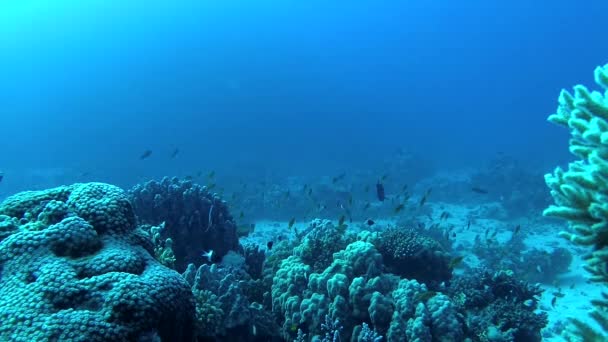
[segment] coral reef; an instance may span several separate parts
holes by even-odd
[[[382,254],[385,264],[391,272],[407,278],[420,280],[430,286],[435,286],[442,282],[446,282],[451,278],[452,272],[449,266],[450,256],[446,253],[441,245],[435,240],[420,234],[415,229],[399,228],[391,228],[379,234],[376,244],[378,251]]]
[[[549,116],[548,120],[555,124],[567,127],[571,134],[569,150],[579,159],[569,163],[567,171],[557,166],[553,174],[546,174],[545,179],[555,203],[544,211],[544,215],[561,218],[568,221],[570,229],[559,234],[575,244],[592,247],[593,251],[587,261],[586,269],[591,273],[593,281],[608,284],[608,127],[608,65],[594,69],[595,82],[601,87],[603,92],[590,91],[583,85],[575,85],[573,94],[565,90],[560,93],[557,112]],[[576,319],[574,323],[579,334],[592,338],[608,339],[608,314],[606,310],[608,303],[605,298],[592,302],[597,309],[592,316],[607,332],[593,332],[591,328]]]
[[[183,272],[189,263],[193,263],[197,266],[209,261],[213,262],[218,261],[231,250],[238,250],[239,244],[235,224],[228,210],[227,204],[217,196],[210,193],[206,188],[187,180],[165,177],[160,182],[152,181],[137,185],[128,192],[140,224],[147,224],[156,226],[164,225],[164,230],[160,234],[160,240],[171,239],[173,252],[175,257],[175,266],[178,271]],[[201,254],[213,250],[212,261]]]
[[[135,226],[135,215],[124,191],[114,186],[100,183],[88,183],[61,187],[43,191],[19,193],[6,199],[0,206],[0,226],[3,231],[0,250],[0,339],[15,341],[84,341],[133,340],[145,336],[176,341],[193,341],[194,300],[187,283],[179,274],[163,266],[154,259],[152,245],[143,231]]]
[[[553,284],[559,275],[567,272],[572,261],[573,257],[570,251],[564,248],[558,247],[548,251],[543,249],[533,248],[528,248],[524,242],[526,234],[522,232],[511,235],[510,239],[503,242],[500,242],[495,239],[489,238],[484,239],[478,236],[474,241],[473,250],[474,254],[480,259],[485,266],[497,269],[509,269],[522,279],[534,283],[539,282],[547,284]]]
[[[454,302],[464,317],[467,329],[467,336],[474,341],[541,341],[540,331],[547,323],[547,316],[545,312],[535,314],[538,298],[542,292],[539,286],[534,286],[515,278],[513,273],[509,271],[502,271],[492,272],[486,269],[475,269],[470,271],[465,275],[455,278],[448,291]]]
[[[244,272],[243,267],[234,267],[216,264],[208,265],[201,265],[198,269],[191,263],[183,275],[190,285],[194,294],[196,303],[196,333],[199,339],[209,339],[214,338],[224,340],[232,340],[236,341],[251,340],[255,338],[266,340],[278,335],[278,327],[270,311],[264,309],[263,304],[253,301],[256,296],[252,294],[260,283],[252,280],[248,273]]]

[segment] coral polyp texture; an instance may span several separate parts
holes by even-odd
[[[192,263],[198,266],[206,262],[214,262],[218,261],[231,250],[236,250],[240,247],[235,224],[228,210],[227,204],[217,196],[212,194],[204,187],[187,180],[181,180],[175,177],[171,178],[166,177],[159,181],[151,181],[137,185],[130,190],[129,194],[137,216],[141,223],[157,226],[162,225],[164,229],[152,238],[157,241],[169,239],[175,258],[175,268],[181,272],[185,271],[188,264]],[[213,249],[213,254],[211,260],[202,254]]]
[[[608,64],[595,70],[595,81],[602,91],[591,91],[582,85],[575,86],[573,94],[563,89],[559,97],[559,105],[556,113],[549,116],[548,121],[570,128],[571,137],[569,150],[579,159],[570,163],[567,170],[557,167],[553,174],[546,175],[545,179],[555,203],[544,211],[544,215],[562,218],[568,221],[571,230],[559,234],[576,244],[593,247],[593,251],[587,261],[586,269],[592,274],[592,280],[608,284],[608,110]],[[608,316],[605,312],[607,301],[597,301],[593,304],[600,307],[594,316],[604,328],[608,326]],[[579,321],[574,323],[581,326]]]
[[[124,191],[114,186],[100,183],[87,183],[60,187],[48,190],[20,193],[6,199],[0,206],[0,323],[0,341],[125,341],[145,337],[176,341],[191,341],[193,337],[195,308],[190,286],[178,273],[163,266],[153,258],[153,246],[143,231],[136,227],[133,209]]]

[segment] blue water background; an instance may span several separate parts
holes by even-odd
[[[243,1],[98,1],[30,1],[0,4],[0,168],[6,175],[0,186],[0,197],[19,190],[79,181],[83,177],[129,186],[137,182],[166,175],[184,176],[201,171],[248,178],[295,175],[330,175],[345,171],[375,168],[401,148],[423,156],[441,170],[477,167],[500,151],[546,171],[569,160],[566,130],[547,124],[546,117],[555,110],[559,89],[581,83],[592,85],[592,68],[608,62],[606,14],[608,1],[455,1],[449,0],[427,1]],[[147,148],[153,152],[147,160],[138,159]],[[171,160],[170,153],[179,147],[179,155]]]

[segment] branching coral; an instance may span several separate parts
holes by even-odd
[[[553,123],[570,128],[571,137],[569,150],[579,159],[570,163],[567,170],[556,168],[553,174],[546,174],[545,179],[555,203],[544,211],[544,215],[562,218],[568,221],[571,230],[559,234],[577,245],[592,246],[593,251],[588,258],[586,268],[592,275],[592,281],[608,284],[608,64],[595,70],[595,82],[602,88],[604,92],[590,91],[583,85],[575,85],[573,94],[565,90],[560,93],[558,110],[547,119]],[[597,310],[592,316],[604,329],[604,333],[608,334],[608,315],[606,310],[608,303],[601,299],[593,303]],[[575,320],[575,331],[581,334],[592,335],[591,329],[583,323]]]

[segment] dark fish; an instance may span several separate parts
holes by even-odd
[[[243,217],[245,216],[243,211],[241,211],[239,217],[241,219],[245,218]]]
[[[152,152],[151,150],[146,150],[140,155],[139,159],[142,160],[146,159],[151,156]]]
[[[334,184],[344,179],[346,175],[346,173],[343,173],[339,175],[332,178],[332,183],[334,183]]]
[[[402,192],[405,193],[408,188],[408,186],[406,183],[402,188]]]
[[[386,180],[388,176],[388,174],[384,174],[381,178],[380,180],[382,181],[382,182]]]
[[[308,196],[312,196],[312,189],[311,187],[308,191]]]
[[[352,208],[353,200],[352,194],[349,194],[348,202],[349,206],[351,206]]]
[[[430,196],[432,189],[433,188],[429,188],[425,193],[421,199],[419,205],[421,207],[426,203],[428,196]]]
[[[294,226],[295,222],[295,217],[291,218],[288,224],[288,228],[290,229]]]
[[[518,234],[519,230],[520,232],[521,226],[519,225],[517,225],[514,230],[513,235],[514,235]]]
[[[0,182],[2,182],[4,175],[4,173],[2,172],[0,172]]]
[[[555,307],[557,299],[557,296],[554,296],[551,301],[551,306],[554,307]]]
[[[369,209],[371,205],[368,201],[363,208],[365,210]]]
[[[180,149],[176,148],[171,152],[170,157],[172,159],[173,159],[179,154],[179,150]]]
[[[454,238],[456,237],[456,233],[454,231],[452,234],[453,239]]]
[[[472,187],[471,190],[476,193],[481,194],[488,194],[488,191],[482,188],[476,187]]]
[[[368,219],[366,222],[368,226],[371,226],[375,224],[375,223],[372,219]]]
[[[385,190],[383,185],[381,182],[377,182],[376,187],[377,193],[377,197],[379,201],[383,202],[385,199]]]
[[[339,218],[338,225],[339,227],[343,226],[343,225],[345,221],[345,216],[343,215]]]
[[[397,213],[401,212],[404,208],[405,207],[404,204],[400,204],[394,209],[395,213]]]
[[[471,221],[469,220],[467,225],[467,229],[470,229],[471,223]]]
[[[455,268],[461,264],[465,257],[463,256],[458,256],[454,258],[449,262],[448,267],[451,269]]]
[[[267,246],[268,250],[271,250],[273,246],[273,241],[269,241],[268,243],[267,241]]]

